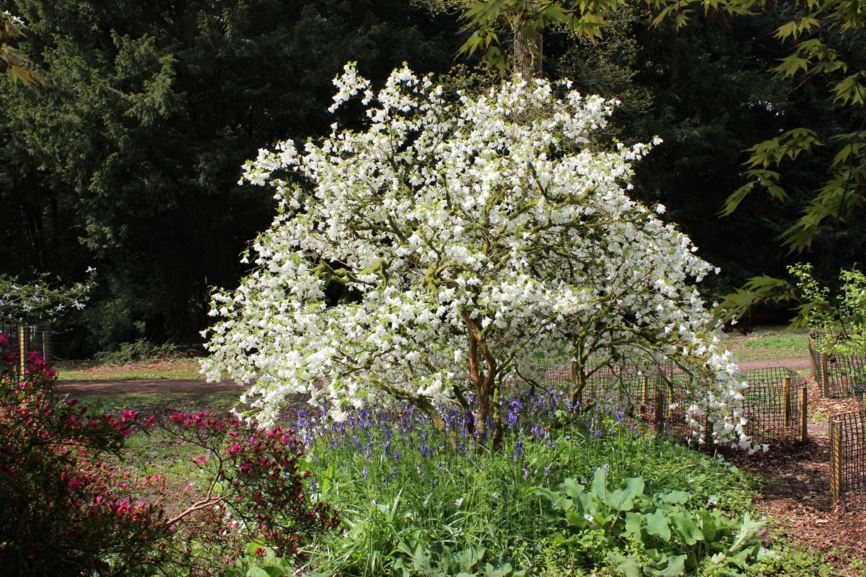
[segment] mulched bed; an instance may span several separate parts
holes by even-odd
[[[765,481],[756,505],[760,513],[773,517],[779,528],[793,540],[820,550],[829,562],[839,568],[842,575],[855,575],[844,570],[853,558],[866,561],[866,494],[848,493],[842,506],[834,506],[830,497],[829,480],[829,464],[830,458],[828,424],[833,415],[859,409],[855,399],[822,399],[815,381],[809,378],[809,441],[804,445],[794,444],[772,447],[768,453],[749,456],[738,453],[726,453],[724,457],[743,470],[760,475]]]

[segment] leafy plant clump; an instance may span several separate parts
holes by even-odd
[[[861,270],[849,269],[840,271],[838,290],[832,293],[829,287],[823,285],[814,278],[811,264],[800,264],[789,267],[789,272],[794,278],[797,299],[801,302],[797,321],[800,326],[806,327],[819,336],[818,345],[822,352],[848,354],[863,353],[866,349],[866,277]]]
[[[537,489],[555,490],[564,478],[591,480],[594,467],[604,467],[613,483],[630,476],[645,475],[647,487],[655,493],[694,487],[694,502],[713,501],[720,512],[750,509],[750,479],[730,466],[676,444],[643,435],[623,419],[619,421],[586,414],[561,429],[548,428],[560,403],[557,399],[528,399],[509,403],[508,427],[501,450],[478,449],[464,423],[471,417],[456,411],[446,413],[447,432],[439,432],[424,414],[405,406],[401,412],[364,410],[350,414],[345,423],[333,424],[301,411],[297,425],[306,443],[316,491],[340,509],[344,531],[329,534],[312,552],[309,565],[316,575],[412,576],[581,575],[585,566],[577,564],[569,549],[554,541],[550,521],[545,518],[546,500]]]
[[[580,567],[595,569],[607,566],[622,577],[680,577],[686,575],[748,575],[758,562],[775,556],[762,546],[758,538],[763,524],[751,519],[748,513],[739,518],[728,517],[720,511],[695,504],[694,494],[680,490],[645,495],[645,483],[642,477],[629,478],[618,488],[609,487],[606,470],[598,468],[590,486],[586,487],[573,479],[566,479],[558,492],[540,487],[537,492],[548,500],[554,513],[546,517],[558,529],[552,543],[566,549]]]
[[[172,343],[164,343],[159,345],[153,344],[145,339],[139,339],[133,342],[121,343],[116,350],[99,352],[94,357],[97,362],[107,365],[122,365],[140,362],[149,362],[184,358],[189,356]]]

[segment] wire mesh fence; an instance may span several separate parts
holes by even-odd
[[[16,367],[18,374],[22,374],[28,357],[31,352],[37,352],[47,360],[51,360],[52,350],[52,333],[49,325],[39,324],[30,325],[16,324],[0,324],[0,334],[6,335],[9,339],[9,349],[17,355]]]
[[[830,463],[830,488],[834,503],[839,503],[845,499],[845,494],[866,489],[866,428],[866,414],[862,410],[836,415],[831,422],[830,433],[831,456]]]
[[[786,441],[801,442],[806,440],[807,428],[808,398],[806,384],[793,370],[778,367],[746,371],[742,375],[749,385],[744,394],[744,415],[747,420],[747,432],[756,443],[764,444],[773,441]]]
[[[697,400],[696,392],[702,388],[689,381],[689,376],[677,370],[669,363],[662,364],[651,371],[626,363],[591,368],[580,399],[584,402],[594,401],[603,397],[614,402],[623,414],[652,428],[656,434],[679,440],[696,441],[695,423],[689,424],[688,410]],[[743,372],[742,376],[749,384],[743,399],[744,414],[748,422],[746,430],[755,443],[802,442],[807,438],[807,411],[808,401],[805,381],[788,369],[777,367]],[[548,359],[539,363],[536,372],[546,388],[560,390],[575,386],[571,367],[560,359]],[[709,430],[709,422],[697,423],[699,429]],[[706,443],[712,446],[712,438],[705,438]]]
[[[823,396],[829,398],[847,398],[853,396],[859,391],[866,388],[866,352],[847,354],[837,352],[827,353],[825,339],[822,335],[814,334],[810,336],[809,343],[810,362],[813,376],[818,384]]]

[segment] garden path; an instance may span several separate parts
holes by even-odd
[[[106,379],[63,381],[58,382],[59,389],[63,392],[76,395],[135,394],[174,393],[197,393],[241,391],[244,387],[232,381],[207,382],[200,379],[174,379],[163,378],[159,379]],[[793,370],[800,370],[809,368],[809,359],[805,357],[798,358],[746,361],[739,364],[745,370],[779,367],[789,368]]]

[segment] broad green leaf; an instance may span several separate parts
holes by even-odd
[[[461,569],[472,569],[483,557],[485,553],[485,548],[475,546],[471,546],[459,553],[456,558],[459,564]]]
[[[700,527],[691,513],[685,510],[681,510],[669,516],[678,534],[687,545],[693,545],[698,541],[704,541],[704,536]]]
[[[644,488],[644,481],[641,477],[627,479],[624,488],[615,490],[609,493],[605,501],[608,506],[620,512],[624,512],[632,510],[635,498],[643,496]]]
[[[733,543],[729,549],[730,552],[735,552],[748,545],[757,537],[764,524],[759,521],[755,521],[751,519],[749,513],[745,513],[742,523]]]
[[[636,543],[640,543],[642,540],[642,528],[644,515],[637,512],[629,512],[625,515],[625,519],[624,523],[625,527],[624,533]]]
[[[667,565],[662,569],[645,568],[645,573],[653,577],[682,577],[685,573],[685,563],[687,555],[668,556]]]
[[[565,479],[562,485],[564,489],[566,494],[573,499],[577,500],[583,497],[587,493],[584,487],[574,479]]]
[[[429,555],[419,543],[415,549],[413,556],[413,568],[417,571],[429,571],[432,569]]]
[[[605,471],[602,467],[596,469],[593,479],[591,489],[592,494],[602,502],[606,502],[607,496],[607,475]]]
[[[662,494],[658,501],[668,504],[679,504],[681,505],[686,503],[690,500],[692,496],[689,492],[673,490]]]
[[[615,572],[623,577],[641,577],[640,565],[632,558],[618,554],[610,553],[608,555],[608,563]]]
[[[284,577],[287,573],[286,568],[279,565],[275,563],[265,563],[260,566],[261,569],[264,570],[268,577]]]
[[[715,541],[718,530],[717,521],[716,523],[717,516],[713,515],[713,513],[705,511],[701,511],[699,514],[701,518],[701,527],[707,543],[712,543]]]
[[[655,509],[657,510],[645,516],[647,534],[660,538],[663,542],[667,543],[670,541],[671,535],[668,519],[664,512],[660,509]]]

